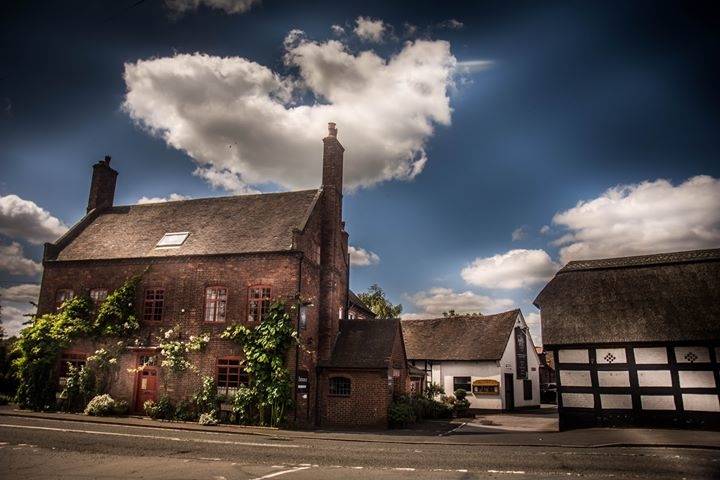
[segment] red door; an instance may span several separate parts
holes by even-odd
[[[142,370],[138,371],[136,405],[135,410],[139,412],[144,412],[144,403],[148,400],[157,401],[157,369],[154,367],[145,366]]]

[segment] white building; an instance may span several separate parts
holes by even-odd
[[[405,320],[401,321],[408,362],[425,371],[427,383],[431,382],[441,385],[449,396],[460,387],[468,392],[467,398],[472,409],[512,410],[517,408],[538,407],[540,403],[539,378],[539,360],[522,314],[519,309],[492,315],[473,315],[421,320]]]
[[[559,393],[558,404],[561,429],[588,426],[632,426],[700,428],[720,429],[720,249],[715,249],[620,258],[570,262],[546,285],[535,301],[541,312],[545,348],[554,352]]]

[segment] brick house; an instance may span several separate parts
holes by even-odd
[[[117,173],[110,165],[110,157],[94,165],[87,214],[59,240],[45,245],[43,278],[37,313],[49,313],[65,300],[75,295],[86,295],[98,302],[134,274],[143,276],[136,300],[137,313],[141,321],[140,342],[121,355],[119,373],[110,390],[113,397],[127,400],[134,411],[141,411],[143,401],[166,394],[176,401],[188,397],[198,389],[203,375],[214,376],[222,392],[231,393],[245,378],[241,347],[218,336],[229,324],[242,323],[251,328],[260,322],[272,299],[309,300],[292,321],[307,349],[291,348],[286,363],[295,382],[295,405],[289,420],[299,426],[332,425],[378,425],[386,422],[387,395],[393,392],[385,375],[367,378],[352,386],[352,396],[329,395],[334,380],[346,367],[349,379],[356,379],[353,361],[344,362],[342,369],[331,360],[342,357],[348,308],[349,274],[348,237],[342,220],[343,148],[337,138],[336,126],[331,123],[324,143],[321,187],[315,190],[210,198],[125,206],[113,206]],[[157,360],[157,336],[178,324],[186,336],[210,333],[211,341],[201,353],[191,354],[191,361],[200,368],[198,374],[166,375]],[[84,338],[63,354],[60,370],[69,362],[78,365],[101,344]],[[363,402],[352,418],[337,414],[339,403]],[[392,368],[399,367],[402,380],[406,377],[404,362],[392,362]],[[141,372],[131,373],[127,370],[145,365]],[[377,402],[372,408],[366,408],[367,403]]]

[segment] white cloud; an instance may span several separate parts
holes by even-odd
[[[350,265],[360,267],[374,265],[379,264],[380,258],[376,253],[364,249],[359,247],[350,246],[348,247],[350,259]]]
[[[345,30],[342,26],[335,24],[331,26],[331,32],[336,36],[342,36],[346,34]]]
[[[438,27],[456,30],[462,29],[464,27],[464,23],[455,19],[450,19],[442,22],[438,24]]]
[[[42,271],[42,265],[39,263],[24,257],[23,249],[21,245],[15,241],[8,245],[0,245],[0,271],[5,271],[13,275],[36,276]]]
[[[543,250],[514,249],[502,254],[498,254],[491,257],[477,258],[460,272],[465,281],[473,285],[494,289],[517,289],[542,283],[551,278],[558,268],[547,253]]]
[[[196,53],[126,63],[124,75],[127,91],[123,109],[151,133],[164,139],[169,146],[186,152],[202,168],[195,173],[205,178],[216,176],[208,172],[229,172],[234,178],[232,188],[271,182],[288,189],[316,187],[319,182],[321,166],[321,138],[327,135],[327,121],[338,123],[340,140],[346,148],[345,181],[349,190],[393,179],[410,180],[421,172],[427,160],[425,144],[432,135],[436,124],[450,125],[451,111],[448,90],[452,85],[456,62],[448,42],[421,40],[406,43],[397,54],[385,59],[371,50],[354,54],[340,41],[317,42],[306,39],[302,32],[292,31],[285,44],[285,62],[296,74],[284,77],[261,65],[240,57],[219,57]],[[298,99],[312,97],[310,104],[297,104]]]
[[[29,284],[21,284],[5,288],[0,288],[0,297],[3,302],[26,303],[31,302],[37,302],[40,292],[40,284]]]
[[[137,204],[159,203],[171,201],[187,200],[193,198],[191,197],[175,193],[171,193],[168,197],[148,197],[144,196],[137,200]]]
[[[215,189],[222,189],[237,195],[244,194],[254,194],[260,192],[246,184],[242,179],[241,175],[228,169],[217,169],[213,167],[198,167],[193,171],[193,175],[203,179]]]
[[[527,314],[523,312],[523,316],[532,336],[534,345],[537,346],[542,346],[541,327],[541,323],[540,314],[537,312],[531,312]]]
[[[542,235],[546,235],[551,232],[551,228],[549,225],[545,225],[540,228],[539,233]]]
[[[458,73],[462,74],[466,74],[475,73],[489,68],[495,63],[490,60],[467,60],[465,61],[459,61],[457,64],[457,69]]]
[[[379,43],[383,41],[384,37],[388,30],[388,26],[381,20],[368,17],[359,16],[356,20],[356,26],[354,29],[354,33],[362,40],[370,42]]]
[[[512,241],[519,241],[525,238],[526,238],[527,234],[525,227],[517,227],[512,233],[511,238],[512,236]]]
[[[243,13],[251,9],[255,4],[259,4],[261,0],[165,0],[165,5],[171,10],[180,14],[196,10],[202,5],[214,9],[221,10],[229,14],[238,14]]]
[[[707,176],[695,176],[676,186],[665,180],[647,181],[638,184],[617,186],[609,189],[596,199],[580,202],[573,208],[556,214],[552,222],[565,228],[569,231],[553,243],[561,247],[560,258],[563,263],[576,259],[590,259],[718,247],[720,243],[720,180]]]
[[[407,297],[417,308],[418,312],[402,314],[402,318],[408,319],[417,318],[434,318],[442,316],[443,312],[454,310],[459,314],[480,312],[484,314],[491,314],[512,309],[515,304],[513,300],[506,298],[497,298],[480,295],[470,291],[456,292],[451,289],[438,287],[416,293]]]
[[[41,244],[48,241],[54,241],[66,232],[68,228],[63,222],[49,214],[50,213],[31,201],[23,199],[16,195],[0,196],[0,233],[12,238],[25,240],[33,244]]]
[[[0,303],[2,306],[2,325],[5,331],[6,336],[14,336],[22,327],[22,323],[29,319],[23,315],[29,313],[35,313],[35,307],[29,302],[37,302],[40,290],[40,285],[36,284],[22,284],[6,288],[0,288]]]
[[[17,306],[3,305],[2,310],[2,325],[6,337],[15,336],[24,327],[23,323],[28,321],[31,319],[23,315],[36,313],[36,308],[28,303],[27,305]]]

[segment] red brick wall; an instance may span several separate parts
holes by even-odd
[[[348,427],[369,426],[386,428],[388,424],[387,411],[392,398],[392,393],[388,383],[387,370],[361,371],[327,371],[323,373],[321,389],[323,397],[321,403],[321,425],[332,427]],[[329,396],[329,379],[336,376],[345,377],[351,379],[351,396]]]

